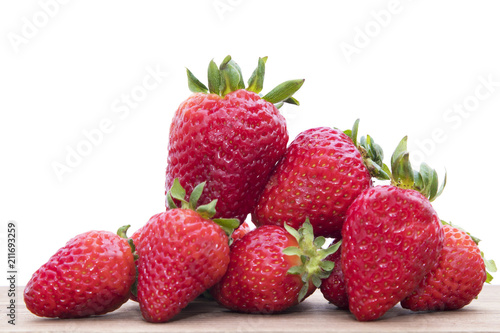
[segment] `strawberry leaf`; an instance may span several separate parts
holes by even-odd
[[[208,84],[210,93],[217,94],[217,96],[220,92],[221,78],[220,74],[219,69],[216,64],[213,60],[209,63],[208,72]]]
[[[335,265],[334,261],[324,260],[319,263],[319,264],[321,268],[325,271],[332,271]]]
[[[363,161],[371,176],[381,180],[390,180],[390,172],[386,172],[383,167],[384,166],[383,159],[384,156],[382,148],[377,144],[374,141],[370,135],[362,136],[358,142],[358,135],[359,119],[357,119],[354,124],[352,128],[344,131],[345,134],[351,139],[353,143],[362,155]]]
[[[264,58],[259,58],[257,67],[254,71],[250,77],[248,81],[248,86],[247,90],[250,91],[257,93],[257,94],[260,93],[263,88],[263,85],[265,73],[265,64],[267,60],[267,57],[262,57]]]
[[[433,201],[438,191],[438,176],[436,170],[433,169],[432,172],[432,177],[430,185],[429,195],[428,197],[430,201]]]
[[[167,192],[167,197],[168,207],[169,209],[173,209],[178,208],[173,199],[170,193],[171,192]]]
[[[320,278],[320,277],[317,276],[319,275],[313,275],[311,278],[311,280],[313,284],[316,288],[319,288],[321,286],[321,282],[322,282]]]
[[[300,235],[298,231],[292,227],[285,223],[284,226],[285,229],[298,241],[299,241],[301,236]],[[308,221],[308,219],[305,220]]]
[[[305,80],[303,78],[298,80],[290,80],[282,83],[276,87],[268,93],[261,99],[263,99],[273,104],[279,103],[285,101],[290,97],[297,91],[298,91],[303,84]]]
[[[294,105],[299,106],[300,104],[298,100],[293,97],[288,97],[287,99],[282,102],[285,103]]]
[[[220,93],[222,97],[231,92],[238,90],[240,86],[241,74],[240,76],[241,71],[238,65],[235,66],[235,62],[231,58],[230,56],[227,56],[220,65],[219,69],[221,77]]]
[[[118,229],[117,234],[120,237],[125,239],[129,245],[131,249],[131,251],[135,259],[137,259],[138,256],[136,252],[136,248],[132,238],[128,237],[126,234],[128,230],[130,227],[130,225],[124,225]]]
[[[194,76],[190,70],[186,68],[188,80],[188,86],[190,90],[191,91],[195,93],[199,92],[202,93],[206,93],[208,92],[208,88]]]
[[[202,182],[195,187],[191,193],[189,200],[190,209],[195,210],[196,210],[197,204],[202,194],[204,187],[206,184],[206,182]]]
[[[396,159],[398,159],[402,153],[406,152],[407,150],[407,136],[405,136],[399,143],[391,157],[391,166],[395,165]]]
[[[340,247],[341,241],[331,245],[325,249],[323,247],[325,243],[325,238],[321,236],[315,239],[312,226],[308,218],[306,220],[298,231],[286,224],[285,225],[286,230],[298,241],[298,246],[291,246],[282,250],[284,255],[295,255],[300,256],[301,264],[291,267],[288,271],[289,274],[301,274],[301,278],[304,283],[299,295],[300,302],[307,293],[310,281],[317,287],[319,287],[322,279],[327,278],[334,266],[333,262],[325,260],[328,255],[335,252]]]
[[[302,251],[297,247],[291,246],[292,247],[288,247],[282,250],[282,253],[286,255],[291,256],[295,255],[300,256],[302,255]],[[295,267],[297,267],[296,265]]]
[[[321,256],[321,257],[325,258],[331,254],[335,253],[340,247],[342,243],[342,240],[339,241],[331,245],[326,249],[320,250]]]
[[[187,203],[185,200],[186,192],[180,183],[179,179],[177,178],[175,178],[171,188],[168,193],[172,196],[172,198],[176,199],[182,202],[183,203]]]
[[[356,119],[356,120],[352,128],[353,129],[351,129],[344,131],[345,134],[350,137],[352,141],[355,146],[358,146],[357,138],[358,136],[358,131],[360,119]]]
[[[325,237],[321,236],[320,236],[315,239],[314,240],[314,245],[319,248],[320,248],[324,245],[326,241]]]
[[[289,269],[287,272],[289,274],[295,275],[302,274],[303,272],[303,270],[301,266],[294,266],[290,268]]]
[[[392,171],[393,179],[398,187],[405,188],[413,188],[414,184],[414,172],[411,165],[409,158],[409,152],[405,151],[398,156],[394,162]]]
[[[237,63],[232,60],[231,59],[230,63],[233,68],[237,71],[239,75],[239,79],[237,85],[236,90],[241,89],[245,89],[245,86],[243,76],[241,69]]]
[[[260,95],[264,84],[266,57],[259,58],[257,67],[253,72],[248,81],[248,86],[246,89],[242,71],[239,65],[228,54],[218,67],[212,58],[208,67],[208,88],[194,76],[190,70],[186,68],[188,80],[188,86],[191,91],[197,93],[209,93],[216,94],[223,97],[229,93],[241,89],[245,89]],[[304,81],[304,79],[299,80],[291,80],[284,82],[273,89],[261,99],[263,99],[273,104],[279,109],[285,103],[296,105],[300,105],[299,101],[292,96],[302,85]]]
[[[236,219],[216,218],[218,219],[213,219],[212,221],[219,225],[225,232],[229,237],[233,232],[233,231],[239,227],[240,223],[241,222],[237,219]]]
[[[308,284],[304,283],[301,289],[300,289],[298,297],[298,301],[301,302],[307,294],[308,290],[309,289]]]
[[[481,256],[483,259],[485,265],[487,277],[485,282],[490,284],[493,279],[493,275],[492,277],[491,272],[497,272],[497,268],[495,263],[494,260],[487,260],[484,256],[484,254],[481,250]]]
[[[443,182],[440,187],[438,191],[434,197],[432,201],[436,198],[441,195],[447,183],[447,172],[445,169],[445,173]]]
[[[215,214],[216,212],[215,208],[217,203],[217,199],[214,200],[207,204],[199,206],[196,210],[201,216],[207,219],[208,219],[212,218]]]

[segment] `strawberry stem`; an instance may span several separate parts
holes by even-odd
[[[265,73],[265,64],[267,60],[267,57],[262,57],[264,58],[259,58],[257,67],[254,71],[250,77],[248,81],[248,86],[247,90],[250,91],[257,93],[257,94],[260,93],[263,88],[263,85]]]
[[[431,168],[426,163],[421,163],[419,171],[414,170],[411,165],[409,155],[407,148],[407,136],[405,136],[399,143],[391,157],[391,169],[390,176],[391,184],[397,187],[408,189],[412,189],[418,191],[432,202],[439,196],[442,194],[447,182],[447,174],[445,171],[445,176],[443,181],[440,186],[437,171]]]
[[[204,219],[210,219],[221,227],[229,237],[232,234],[233,230],[239,226],[240,222],[238,219],[228,219],[222,218],[216,219],[212,219],[216,213],[216,205],[218,200],[216,199],[207,204],[198,206],[198,202],[202,194],[206,182],[203,182],[197,185],[192,191],[188,201],[185,199],[186,195],[186,191],[182,186],[178,178],[175,178],[171,188],[167,193],[167,200],[169,209],[175,209],[179,208],[173,199],[180,201],[181,205],[180,209],[188,209],[198,212]]]
[[[283,254],[288,255],[295,255],[301,257],[301,264],[290,268],[287,273],[300,275],[304,284],[300,290],[298,298],[299,302],[303,300],[309,288],[309,282],[313,283],[315,287],[319,288],[321,284],[321,280],[327,278],[330,274],[334,266],[333,262],[325,260],[327,256],[337,251],[341,244],[341,240],[325,249],[322,248],[326,240],[324,237],[320,237],[314,238],[313,229],[308,217],[301,227],[297,230],[285,224],[284,228],[298,241],[299,247],[293,246],[283,249]]]
[[[390,178],[389,174],[384,166],[383,160],[384,156],[382,148],[377,144],[375,142],[369,135],[361,137],[358,143],[358,129],[360,120],[358,118],[351,129],[344,131],[345,134],[350,137],[353,143],[361,153],[364,163],[370,174],[373,177],[380,180],[389,180]]]
[[[228,54],[224,59],[218,68],[215,62],[211,60],[208,67],[208,89],[202,82],[197,79],[189,69],[187,69],[188,86],[191,91],[197,93],[209,93],[216,94],[223,97],[229,93],[237,90],[244,89],[259,94],[263,88],[267,57],[263,57],[259,58],[257,67],[248,80],[248,86],[246,89],[241,69],[237,63]],[[298,100],[291,96],[303,85],[304,79],[298,80],[291,80],[284,82],[273,89],[262,98],[263,99],[273,104],[278,108],[285,103],[299,105]]]

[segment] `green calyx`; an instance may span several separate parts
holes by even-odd
[[[331,245],[327,248],[323,249],[326,239],[321,236],[314,239],[313,228],[307,217],[303,225],[297,230],[285,224],[284,228],[297,240],[299,247],[293,246],[283,249],[283,254],[291,256],[295,255],[300,257],[301,261],[301,265],[293,266],[288,270],[288,274],[293,274],[300,275],[303,285],[299,293],[298,302],[302,301],[306,295],[309,288],[309,282],[312,282],[318,289],[321,285],[321,281],[329,276],[334,267],[334,263],[324,259],[329,255],[337,251],[341,244],[341,241]]]
[[[431,201],[435,200],[443,192],[447,179],[446,172],[443,183],[439,184],[438,176],[436,170],[429,167],[426,163],[421,163],[419,171],[414,170],[411,165],[407,148],[407,136],[402,139],[391,157],[390,169],[383,161],[384,157],[383,150],[379,145],[374,142],[373,138],[368,135],[357,140],[359,121],[357,118],[352,129],[349,129],[343,132],[349,136],[362,155],[365,165],[369,171],[371,176],[381,180],[390,180],[392,185],[400,188],[417,190],[419,192]]]
[[[138,257],[137,253],[136,252],[136,248],[132,238],[130,238],[127,236],[127,232],[130,227],[130,225],[124,225],[118,229],[117,234],[120,237],[125,239],[128,243],[134,256],[135,261]]]
[[[357,135],[358,136],[359,119],[357,119],[354,124],[352,129],[345,130],[344,133],[351,138],[354,144],[360,152],[362,156],[365,165],[370,173],[371,176],[381,180],[389,180],[390,176],[384,168],[383,157],[384,159],[383,149],[377,144],[375,142],[371,136],[367,135],[366,137],[362,136],[358,143]]]
[[[130,225],[124,225],[118,229],[117,234],[120,237],[126,239],[131,249],[133,255],[134,261],[138,260],[139,256],[136,250],[136,248],[132,238],[128,237],[126,233],[130,227]],[[136,277],[131,287],[130,292],[135,296],[137,296],[137,286],[138,270],[136,265]]]
[[[246,86],[240,66],[228,55],[218,67],[213,60],[209,63],[208,70],[208,88],[193,75],[191,71],[187,68],[188,86],[191,92],[216,94],[223,97],[229,93],[240,89],[244,89],[258,94],[262,91],[264,82],[266,57],[259,58],[257,67],[251,75]],[[292,95],[299,90],[304,82],[304,79],[290,80],[279,85],[261,98],[273,104],[278,108],[285,103],[299,105],[299,103]]]
[[[407,149],[407,135],[400,141],[391,158],[391,173],[386,165],[384,168],[389,174],[392,185],[402,188],[415,190],[419,192],[431,201],[435,200],[443,191],[447,181],[447,176],[446,172],[443,182],[440,185],[437,172],[425,163],[421,163],[419,171],[413,169],[409,159],[409,153]]]
[[[493,277],[491,273],[497,272],[497,269],[495,261],[491,259],[489,260],[485,258],[484,253],[485,252],[480,251],[482,259],[483,259],[485,265],[486,273],[487,276],[485,282],[490,284],[493,279]],[[470,234],[469,232],[462,228],[449,222],[443,221],[445,220],[441,220],[442,225],[448,225],[460,230],[464,232],[471,237],[471,238],[478,246],[481,239],[478,238]]]
[[[181,208],[182,209],[188,209],[198,212],[204,219],[210,219],[221,227],[225,231],[228,236],[232,234],[233,230],[237,228],[240,223],[238,219],[230,219],[222,218],[212,219],[216,212],[217,199],[214,200],[207,204],[198,206],[198,201],[202,194],[206,182],[202,182],[195,187],[190,195],[189,200],[185,200],[186,192],[180,183],[179,179],[175,178],[171,188],[167,193],[167,197],[168,207],[171,209]],[[179,200],[181,205],[179,208],[173,199]]]

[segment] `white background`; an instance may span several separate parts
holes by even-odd
[[[2,243],[1,253],[5,253],[6,225],[10,219],[18,223],[18,285],[26,284],[32,273],[73,236],[92,229],[115,231],[120,225],[131,224],[134,232],[154,214],[164,210],[164,177],[166,165],[169,123],[176,108],[189,94],[185,74],[185,66],[206,83],[206,69],[212,57],[218,64],[228,53],[240,64],[246,80],[255,67],[259,56],[268,56],[264,93],[287,79],[306,78],[305,84],[296,96],[301,103],[300,107],[286,106],[281,110],[287,118],[291,140],[301,131],[316,126],[350,128],[356,118],[361,118],[360,134],[370,133],[384,147],[387,157],[406,133],[417,162],[423,158],[443,175],[446,167],[449,182],[444,194],[433,203],[440,217],[458,224],[483,240],[481,246],[489,258],[500,260],[499,223],[498,212],[500,182],[497,169],[499,158],[496,130],[500,119],[500,19],[500,3],[493,1],[289,1],[220,0],[190,1],[3,1],[0,5],[0,212]],[[66,164],[69,150],[79,148],[88,152],[59,178],[54,170],[54,163]],[[108,122],[107,133],[94,136],[95,143],[89,148],[85,133],[94,133],[103,121]],[[133,93],[137,100],[128,108],[122,99]],[[149,78],[148,71],[161,71],[157,84]],[[0,260],[2,271],[6,271],[6,254]],[[144,79],[150,90],[142,87]]]

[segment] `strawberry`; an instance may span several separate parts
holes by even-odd
[[[279,312],[299,303],[314,291],[332,268],[332,263],[323,259],[338,248],[339,244],[334,245],[326,249],[320,249],[326,240],[321,236],[313,240],[312,227],[307,220],[298,231],[288,226],[284,227],[269,225],[260,227],[251,231],[231,245],[230,261],[227,272],[222,279],[209,291],[218,303],[227,308],[236,311],[250,313],[270,313]]]
[[[138,259],[138,255],[136,250],[137,244],[141,243],[141,237],[142,231],[145,226],[143,226],[134,232],[130,238],[132,241],[134,245],[133,249],[134,251],[134,262],[137,270]],[[138,302],[137,295],[137,279],[131,289],[130,299],[136,302]]]
[[[216,201],[206,205],[200,206],[194,211],[197,201],[203,190],[204,182],[194,189],[189,202],[184,200],[185,192],[176,178],[172,188],[168,194],[170,210],[153,216],[142,229],[137,247],[139,256],[138,265],[138,275],[137,296],[141,312],[145,320],[151,322],[164,322],[168,321],[177,314],[193,300],[214,284],[219,281],[226,271],[229,261],[229,249],[228,238],[222,227],[210,219],[215,213],[214,209]],[[237,227],[238,222],[236,220],[217,220],[225,229]],[[182,208],[175,208],[173,198],[182,202]]]
[[[128,300],[132,285],[136,277],[136,272],[132,250],[126,239],[107,231],[90,231],[78,235],[67,242],[65,246],[60,249],[43,265],[34,274],[24,289],[24,299],[27,309],[38,316],[45,317],[74,318],[105,314],[117,309]],[[129,225],[119,229],[119,234],[124,235]]]
[[[234,231],[231,235],[232,240],[234,241],[241,238],[253,229],[253,225],[252,227],[247,221],[245,221],[236,229]]]
[[[326,127],[313,128],[300,133],[290,145],[287,150],[284,157],[273,172],[260,197],[252,216],[252,221],[258,226],[269,224],[282,225],[286,223],[297,229],[304,219],[308,217],[317,235],[328,237],[339,238],[342,227],[348,207],[360,193],[372,185],[370,171],[380,178],[389,178],[378,165],[383,157],[381,148],[373,143],[370,137],[362,139],[363,145],[371,149],[366,149],[356,141],[359,119],[354,126],[353,131],[349,131],[350,137],[340,130]],[[363,157],[358,148],[363,152]]]
[[[345,282],[344,275],[342,271],[341,260],[341,250],[339,249],[334,253],[328,256],[326,260],[332,261],[334,265],[333,269],[328,277],[322,281],[320,289],[325,299],[341,309],[348,309],[348,297]]]
[[[439,310],[454,310],[462,308],[471,302],[480,292],[484,283],[487,279],[487,274],[485,264],[482,254],[473,238],[464,231],[450,225],[446,224],[443,227],[445,239],[438,264],[420,283],[417,289],[415,290],[401,302],[402,307],[416,311]]]
[[[218,199],[216,217],[238,218],[242,223],[255,205],[259,194],[264,186],[273,167],[285,152],[288,140],[288,136],[285,119],[278,111],[278,107],[285,102],[299,104],[292,96],[300,87],[304,80],[295,80],[284,82],[263,97],[259,95],[263,85],[266,57],[259,59],[258,66],[248,81],[248,87],[245,86],[240,68],[228,55],[219,67],[211,60],[208,71],[209,89],[187,70],[189,87],[194,93],[179,106],[173,117],[169,133],[168,164],[166,172],[166,188],[171,188],[174,178],[179,178],[189,196],[195,186],[202,180],[208,183],[200,199],[200,204],[206,204],[214,199]]]
[[[443,246],[443,232],[440,221],[430,202],[442,191],[444,184],[438,192],[437,174],[423,163],[420,172],[415,172],[411,167],[404,137],[392,158],[391,185],[381,185],[366,190],[350,205],[342,231],[342,269],[346,283],[350,310],[359,321],[373,320],[380,317],[388,310],[406,297],[417,287],[420,282],[436,265]],[[426,195],[421,194],[417,189]]]

